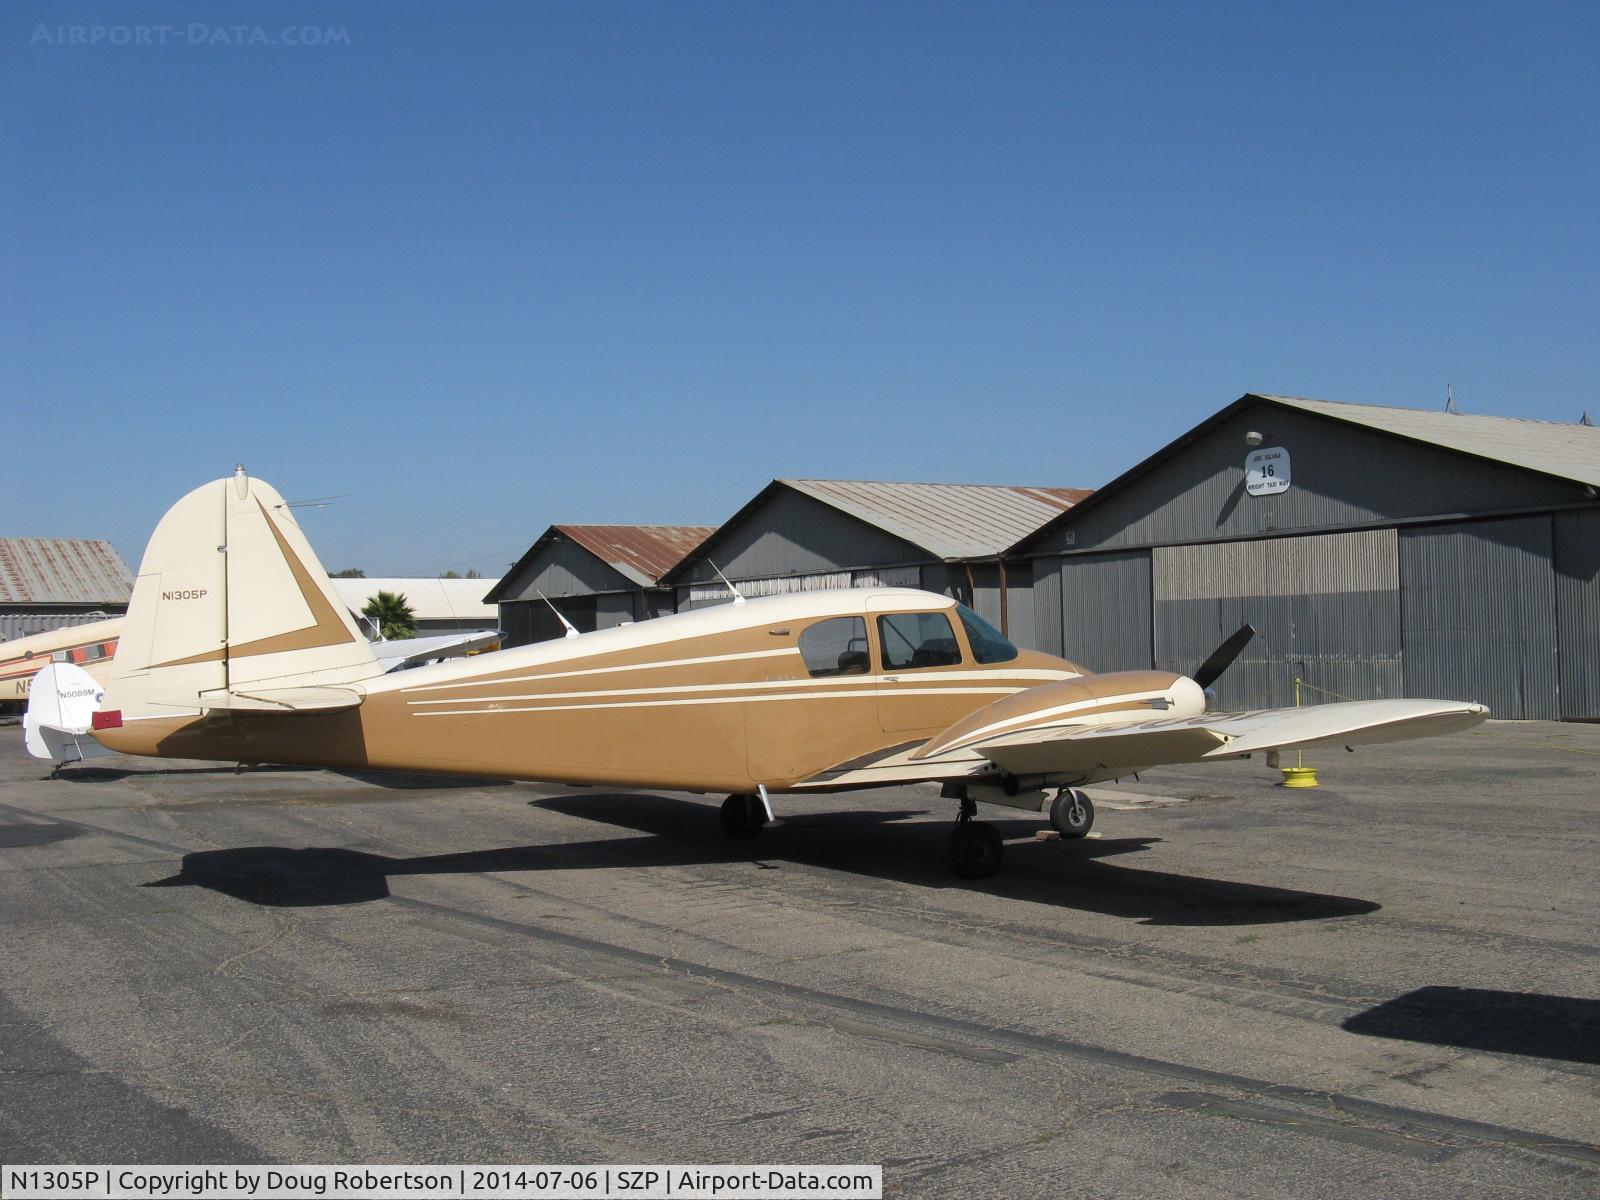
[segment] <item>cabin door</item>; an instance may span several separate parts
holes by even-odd
[[[970,692],[970,664],[966,663],[952,621],[951,609],[916,610],[913,597],[887,594],[869,597],[868,607],[880,676],[878,711],[880,729],[899,734],[932,736],[977,707],[984,699]]]

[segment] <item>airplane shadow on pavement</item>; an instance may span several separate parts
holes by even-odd
[[[252,903],[273,906],[324,906],[367,902],[388,897],[390,877],[412,875],[506,873],[619,868],[641,869],[745,862],[780,871],[784,863],[842,871],[924,887],[966,890],[1132,919],[1153,925],[1200,926],[1267,924],[1347,917],[1376,911],[1380,905],[1368,900],[1140,869],[1106,860],[1142,853],[1157,839],[1137,838],[1039,842],[1031,837],[1041,824],[1035,820],[992,821],[1009,843],[1002,874],[989,880],[960,881],[945,866],[950,823],[907,820],[924,814],[919,810],[797,813],[750,841],[731,841],[722,833],[714,805],[655,794],[586,793],[531,801],[535,807],[632,830],[630,836],[402,858],[351,849],[257,846],[185,854],[179,873],[144,886],[200,886]]]
[[[1407,1041],[1600,1065],[1600,1000],[1449,986],[1425,986],[1346,1019],[1341,1028],[1354,1033]]]

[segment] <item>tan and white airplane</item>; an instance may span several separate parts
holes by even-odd
[[[1382,742],[1458,731],[1484,720],[1485,706],[1456,701],[1384,700],[1236,714],[1210,712],[1205,688],[1243,648],[1248,628],[1229,640],[1194,677],[1147,670],[1095,675],[1063,659],[1018,649],[968,609],[941,595],[902,589],[820,591],[736,602],[385,676],[278,492],[240,470],[187,494],[164,516],[147,547],[105,693],[56,718],[79,723],[112,752],[238,762],[455,772],[553,782],[728,793],[721,819],[733,836],[753,836],[772,818],[770,795],[935,781],[961,806],[951,845],[951,866],[967,878],[991,875],[1001,862],[1001,841],[993,827],[974,819],[977,801],[1042,812],[1068,837],[1087,833],[1094,811],[1078,786],[1160,764],[1226,758],[1301,746]],[[81,696],[66,665],[51,693]]]

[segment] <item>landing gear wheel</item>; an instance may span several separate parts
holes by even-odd
[[[1003,856],[1003,842],[994,827],[984,822],[968,820],[958,823],[951,837],[949,855],[951,869],[962,878],[974,879],[992,877],[1000,868]]]
[[[1051,826],[1065,838],[1081,838],[1088,834],[1094,823],[1095,811],[1091,800],[1079,789],[1062,788],[1051,805],[1049,819]]]
[[[766,814],[759,797],[751,794],[732,794],[727,797],[721,806],[720,817],[724,831],[731,837],[748,839],[757,836],[767,821]]]

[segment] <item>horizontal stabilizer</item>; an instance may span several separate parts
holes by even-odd
[[[1489,716],[1486,706],[1466,702],[1427,700],[1382,700],[1349,702],[1233,714],[1211,713],[1190,717],[1099,726],[1059,724],[1006,733],[970,747],[1001,768],[1015,774],[1063,774],[1101,770],[1127,770],[1164,764],[1237,757],[1250,753],[1328,745],[1372,744],[1448,734],[1471,728]]]
[[[503,636],[499,629],[487,629],[387,641],[370,642],[369,647],[384,672],[392,671],[411,664],[481,652],[498,646]]]
[[[363,692],[350,687],[310,686],[292,688],[239,690],[202,693],[199,699],[199,707],[204,710],[243,713],[282,714],[341,711],[358,707],[364,698]]]

